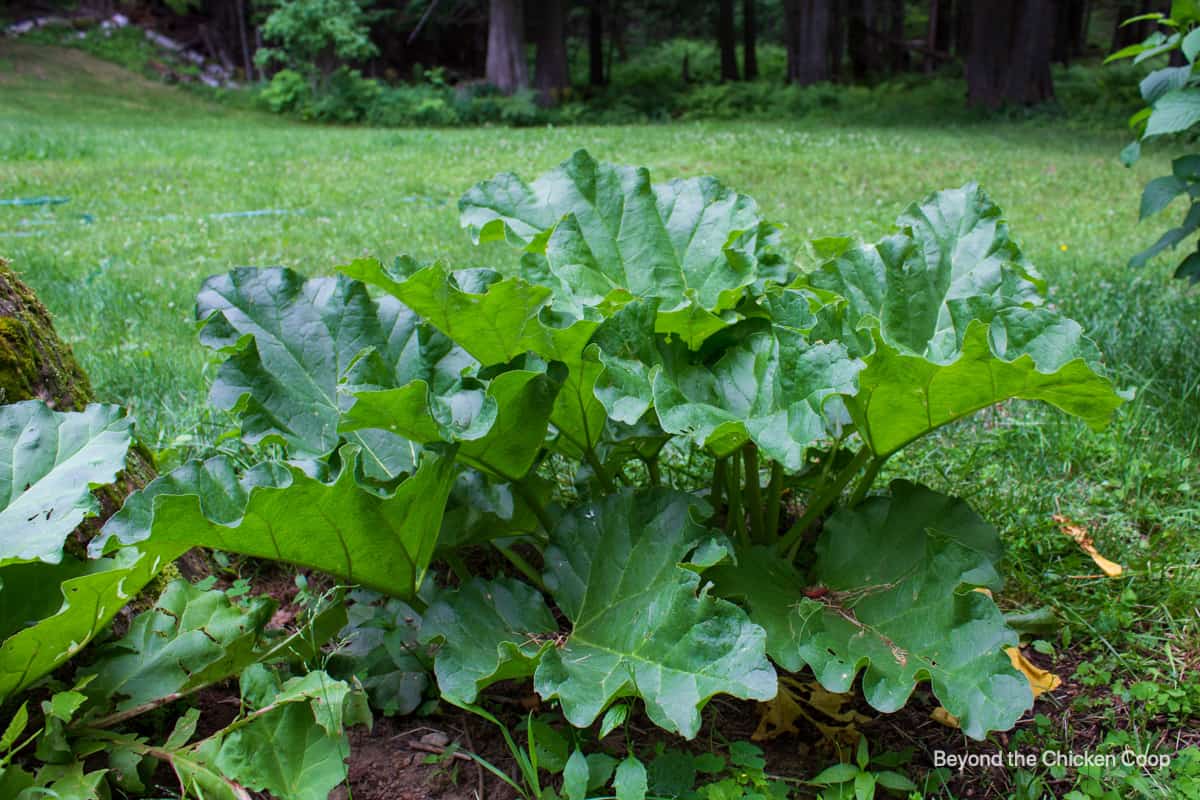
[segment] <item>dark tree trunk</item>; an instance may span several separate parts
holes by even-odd
[[[542,15],[539,21],[535,67],[535,83],[541,104],[548,106],[556,105],[569,85],[569,80],[564,27],[565,9],[565,0],[544,0],[541,4]]]
[[[889,12],[888,46],[890,67],[894,74],[909,69],[909,54],[905,44],[905,0],[891,0]]]
[[[833,2],[832,6],[828,48],[831,80],[840,80],[845,51],[846,29],[846,15],[843,2]]]
[[[1169,8],[1169,3],[1150,0],[1140,0],[1140,2],[1122,2],[1118,3],[1114,30],[1111,47],[1113,52],[1130,45],[1140,43],[1154,31],[1156,27],[1154,21],[1142,21],[1128,25],[1121,25],[1125,20],[1137,15],[1158,11],[1168,12]]]
[[[956,3],[952,0],[939,0],[938,5],[938,13],[933,46],[936,51],[948,55],[952,55],[954,50],[954,36],[956,21]]]
[[[745,80],[750,81],[755,80],[758,76],[758,68],[756,48],[757,38],[756,0],[743,0],[743,76]]]
[[[1059,0],[1056,4],[1056,18],[1053,45],[1052,60],[1069,67],[1071,59],[1083,54],[1086,34],[1085,23],[1087,16],[1087,0]]]
[[[933,73],[938,63],[933,54],[937,51],[938,33],[942,10],[940,0],[930,0],[929,7],[929,16],[926,40],[927,51],[924,65],[925,73]]]
[[[954,23],[954,48],[957,55],[964,60],[969,59],[970,47],[970,42],[974,19],[973,4],[970,0],[959,0],[956,4],[956,11]]]
[[[588,32],[589,56],[589,84],[597,87],[605,85],[604,52],[604,15],[603,0],[592,0],[590,6]]]
[[[739,79],[736,51],[736,35],[734,13],[734,0],[718,0],[717,38],[720,55],[721,81],[735,81]]]
[[[882,71],[881,44],[883,39],[877,28],[877,0],[853,0],[848,10],[846,23],[847,29],[847,50],[849,58],[852,78],[858,82],[862,82],[872,75]]]
[[[1050,68],[1055,16],[1052,0],[977,0],[973,5],[973,21],[967,68],[968,104],[979,107],[996,108],[1006,105],[1030,106],[1053,99],[1054,94]]]
[[[830,80],[831,74],[828,48],[832,24],[831,0],[784,0],[784,4],[789,82],[806,85]]]
[[[489,0],[489,22],[486,64],[486,81],[509,94],[529,87],[528,72],[525,57],[522,0]]]

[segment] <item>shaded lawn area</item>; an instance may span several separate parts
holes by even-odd
[[[69,197],[59,205],[0,207],[0,249],[48,304],[104,399],[131,405],[148,442],[174,460],[205,449],[228,422],[203,405],[210,363],[195,339],[192,301],[203,278],[239,265],[284,265],[312,275],[359,256],[441,258],[459,267],[487,266],[498,251],[473,247],[457,223],[456,200],[471,183],[509,169],[529,180],[583,146],[602,159],[648,166],[655,180],[708,173],[758,200],[768,217],[780,222],[803,264],[807,239],[844,232],[877,239],[907,204],[937,189],[978,180],[1006,212],[1014,236],[1052,284],[1052,301],[1082,322],[1101,346],[1118,383],[1136,393],[1112,427],[1096,434],[1043,408],[1013,403],[893,460],[887,470],[965,496],[1003,530],[1009,550],[1010,586],[1000,605],[1016,610],[1051,605],[1063,623],[1033,657],[1073,678],[1072,692],[1038,702],[1055,724],[1024,728],[1043,748],[1066,747],[1070,730],[1087,730],[1096,747],[1115,729],[1173,750],[1200,710],[1198,618],[1200,403],[1200,299],[1169,276],[1167,258],[1143,272],[1128,271],[1124,261],[1156,237],[1166,221],[1136,225],[1137,200],[1144,182],[1169,170],[1166,148],[1157,148],[1129,171],[1115,157],[1127,137],[1118,118],[1108,130],[1086,132],[1053,120],[947,124],[917,108],[909,124],[874,125],[852,111],[796,120],[592,128],[438,130],[370,130],[310,126],[219,105],[129,75],[79,53],[0,42],[0,198]],[[1049,519],[1056,512],[1089,526],[1102,553],[1128,566],[1121,580],[1079,578],[1098,571]]]

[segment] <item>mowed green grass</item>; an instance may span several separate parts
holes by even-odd
[[[937,189],[977,180],[1005,210],[1013,233],[1053,286],[1052,302],[1084,323],[1103,348],[1116,381],[1137,394],[1111,428],[1095,433],[1042,408],[1016,404],[949,431],[890,465],[894,474],[920,478],[965,494],[1002,527],[1013,552],[1010,606],[1055,605],[1079,643],[1121,651],[1116,663],[1132,675],[1152,664],[1197,657],[1197,457],[1200,452],[1200,299],[1170,279],[1168,258],[1139,273],[1126,269],[1126,258],[1152,241],[1169,220],[1137,224],[1137,199],[1146,180],[1169,171],[1169,152],[1153,150],[1131,171],[1115,159],[1127,136],[1118,117],[1108,129],[1087,131],[1054,121],[947,124],[932,107],[917,107],[905,125],[872,126],[862,113],[768,122],[554,129],[382,130],[318,127],[219,106],[121,73],[80,53],[0,44],[0,197],[64,196],[70,202],[45,208],[0,208],[0,249],[44,299],[105,399],[131,406],[149,443],[163,449],[185,436],[205,440],[215,423],[203,404],[212,361],[196,342],[192,300],[204,277],[238,266],[284,265],[314,276],[358,256],[441,258],[464,268],[512,259],[507,251],[473,247],[457,223],[456,198],[474,182],[504,170],[532,178],[582,146],[599,158],[648,166],[657,180],[709,173],[758,200],[766,216],[782,223],[801,261],[808,238],[847,232],[878,238],[906,205]],[[1104,552],[1130,566],[1129,576],[1117,581],[1071,579],[1096,570],[1049,521],[1057,510],[1090,526]],[[1128,589],[1137,624],[1108,613]],[[1162,668],[1162,680],[1186,681],[1185,671]],[[220,216],[246,211],[271,211],[261,216]]]

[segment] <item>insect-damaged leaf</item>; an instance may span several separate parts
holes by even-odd
[[[822,685],[834,692],[847,692],[861,669],[864,696],[874,708],[888,713],[902,707],[918,681],[929,680],[939,701],[961,720],[964,732],[979,739],[988,731],[1008,729],[1033,702],[1027,679],[1014,669],[1003,649],[1018,640],[991,598],[973,587],[999,588],[1000,545],[997,533],[963,502],[901,480],[891,485],[891,497],[872,497],[853,509],[839,511],[827,520],[819,541],[812,579],[823,588],[819,597],[807,598],[801,590],[805,583],[798,572],[762,547],[743,555],[737,567],[718,567],[709,572],[722,595],[745,599],[753,619],[767,630],[769,654],[784,668],[794,672],[808,664]]]
[[[0,406],[0,532],[0,566],[36,561],[56,564],[62,560],[65,539],[84,519],[99,512],[99,504],[90,489],[112,483],[123,468],[131,437],[131,423],[119,406],[93,404],[81,412],[54,412],[39,400]]]

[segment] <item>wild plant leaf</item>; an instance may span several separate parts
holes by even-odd
[[[816,598],[806,597],[802,575],[765,548],[744,553],[736,567],[718,567],[709,572],[722,596],[741,598],[748,604],[752,618],[767,630],[768,653],[785,669],[796,672],[807,663],[826,690],[847,692],[862,669],[862,689],[870,705],[887,713],[903,707],[917,682],[929,680],[939,701],[961,721],[964,732],[978,740],[991,730],[1008,730],[1032,703],[1028,681],[1015,669],[1003,649],[1019,641],[990,597],[973,588],[999,589],[1001,581],[996,568],[1002,554],[998,534],[962,501],[904,481],[895,481],[889,497],[872,497],[852,509],[838,511],[824,523],[811,578]]]
[[[428,682],[424,648],[418,641],[422,623],[422,616],[403,601],[364,590],[356,590],[351,593],[347,611],[348,621],[339,638],[342,643],[330,657],[327,668],[334,677],[348,679],[352,675],[360,682],[370,698],[371,706],[388,716],[409,714],[421,705]]]
[[[180,695],[237,674],[260,658],[263,631],[277,605],[269,598],[260,596],[250,599],[245,607],[234,604],[223,591],[198,589],[185,581],[175,581],[168,585],[152,609],[137,616],[124,637],[105,648],[99,662],[87,668],[95,676],[85,689],[95,708],[110,707],[117,711],[124,711],[174,695]]]
[[[153,577],[163,565],[182,554],[183,550],[144,553],[129,548],[111,558],[82,562],[69,558],[54,566],[37,563],[15,565],[1,570],[5,587],[0,593],[1,623],[3,640],[0,644],[0,702],[34,683],[83,649]],[[61,586],[57,603],[52,589]]]
[[[474,578],[460,588],[440,593],[422,618],[421,641],[438,645],[435,672],[441,693],[461,703],[473,703],[481,690],[497,681],[532,676],[541,656],[552,643],[557,624],[544,600],[537,590],[522,582],[505,578],[490,581]]]
[[[541,530],[541,524],[527,496],[528,492],[544,508],[551,503],[553,485],[535,474],[526,477],[522,482],[525,491],[514,490],[514,483],[496,481],[477,470],[466,470],[459,474],[451,491],[438,543],[439,550],[448,551],[465,545],[476,544],[494,539],[535,533]]]
[[[227,355],[211,388],[210,399],[215,406],[235,410],[241,417],[243,438],[252,443],[267,440],[284,442],[293,458],[323,457],[339,446],[339,416],[354,400],[340,388],[394,388],[422,379],[434,395],[448,395],[444,403],[456,403],[455,395],[464,390],[458,378],[475,363],[466,354],[423,325],[413,313],[391,298],[371,299],[364,285],[341,276],[306,280],[291,270],[244,268],[207,279],[197,299],[197,316],[203,323],[201,342]],[[350,435],[348,439],[364,449],[364,468],[370,476],[388,479],[413,468],[411,445],[387,431],[370,435]]]
[[[455,474],[453,456],[427,453],[418,470],[387,496],[360,489],[355,475],[360,453],[355,446],[346,446],[339,452],[342,468],[330,484],[310,476],[297,466],[288,466],[292,480],[286,485],[261,485],[250,488],[241,517],[231,521],[210,520],[201,497],[197,493],[161,494],[154,500],[154,518],[148,543],[156,547],[187,548],[201,546],[261,558],[284,561],[325,571],[347,581],[399,596],[411,596],[422,580],[434,551],[445,505]]]
[[[579,315],[582,308],[601,306],[620,297],[659,298],[664,312],[677,311],[690,304],[711,314],[734,307],[743,290],[765,275],[781,281],[780,261],[770,250],[777,244],[778,231],[761,219],[754,200],[729,190],[711,177],[685,179],[652,186],[648,170],[599,162],[582,150],[529,185],[508,172],[474,186],[460,201],[461,221],[476,242],[506,240],[533,256],[522,261],[525,276],[555,291],[555,307]]]
[[[741,609],[702,590],[699,574],[680,565],[691,552],[715,535],[696,521],[709,513],[701,500],[672,490],[622,491],[571,511],[557,524],[546,552],[546,585],[573,628],[562,646],[545,650],[535,674],[535,688],[544,699],[558,699],[568,720],[578,726],[590,725],[614,699],[640,695],[650,718],[661,727],[690,738],[699,730],[701,709],[714,694],[723,693],[746,699],[767,700],[776,693],[776,675],[764,655],[764,631],[751,623]]]
[[[549,361],[562,362],[568,372],[555,399],[550,419],[572,455],[595,446],[603,434],[605,411],[593,392],[600,365],[586,347],[599,322],[589,319],[564,318],[549,311],[550,291],[517,278],[505,278],[490,270],[452,271],[440,264],[420,267],[403,258],[393,267],[384,267],[379,261],[363,259],[341,268],[344,273],[379,287],[398,298],[484,365],[506,364],[529,351]],[[360,403],[370,399],[360,394]]]
[[[346,683],[334,680],[322,672],[313,672],[275,687],[267,704],[255,703],[247,723],[204,744],[198,751],[219,771],[249,789],[295,800],[326,800],[333,789],[345,780],[347,773],[346,759],[351,752],[343,725],[359,721],[345,718],[344,708],[352,691]]]
[[[1012,397],[1045,400],[1097,427],[1104,425],[1121,400],[1097,370],[1098,351],[1077,324],[1041,306],[1044,283],[1010,239],[1000,211],[975,184],[937,193],[904,213],[899,220],[900,232],[874,245],[846,245],[807,281],[817,292],[832,292],[846,300],[830,306],[842,319],[815,332],[831,331],[867,363],[859,378],[859,392],[845,402],[861,433],[877,455],[886,455],[933,428]]]
[[[0,532],[0,567],[26,562],[60,563],[65,539],[86,518],[99,512],[99,501],[90,493],[93,488],[112,483],[123,469],[131,438],[131,423],[119,406],[92,404],[81,412],[54,412],[41,401],[34,400],[0,406]]]

